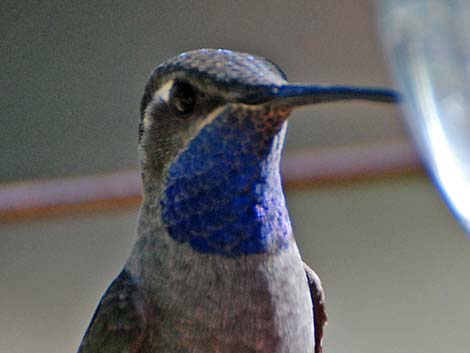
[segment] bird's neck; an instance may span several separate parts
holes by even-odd
[[[228,124],[226,120],[231,118],[230,114],[219,118],[204,128],[179,156],[169,169],[167,181],[160,201],[162,213],[162,221],[171,237],[178,242],[187,243],[198,252],[232,256],[251,254],[278,252],[290,244],[292,232],[281,184],[279,165],[285,130],[285,124],[279,125],[276,133],[264,136],[264,131],[255,126],[244,126],[253,124],[257,117],[250,116]]]

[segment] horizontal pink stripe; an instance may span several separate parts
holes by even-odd
[[[287,183],[293,183],[318,179],[335,179],[361,175],[379,174],[419,167],[421,164],[419,157],[414,147],[409,142],[403,141],[377,144],[369,144],[312,151],[306,150],[287,153],[281,162],[281,167],[283,179]]]
[[[330,149],[295,151],[286,153],[282,161],[281,168],[283,180],[286,184],[310,181],[347,178],[353,176],[378,174],[420,167],[419,158],[414,148],[409,142],[400,141],[386,143]],[[65,179],[54,179],[43,181],[33,181],[0,185],[0,211],[8,211],[78,203],[82,202],[140,196],[141,192],[140,171],[128,170],[114,173]]]

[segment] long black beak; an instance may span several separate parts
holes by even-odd
[[[342,101],[347,100],[361,100],[386,103],[395,103],[401,100],[399,93],[389,89],[366,87],[336,86],[297,84],[287,84],[279,87],[273,87],[259,95],[253,95],[249,101],[252,104],[266,104],[271,106],[286,107],[295,107],[326,102]]]

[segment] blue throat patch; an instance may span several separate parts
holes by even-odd
[[[289,111],[264,111],[260,109],[252,110],[240,107],[228,107],[213,121],[204,127],[170,167],[165,191],[161,200],[163,220],[171,237],[182,243],[188,242],[192,248],[202,253],[209,253],[233,256],[271,252],[287,247],[290,242],[292,232],[280,180],[279,165],[285,130],[284,120],[275,117],[281,114],[287,115]]]

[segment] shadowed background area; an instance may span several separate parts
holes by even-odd
[[[152,1],[135,3],[121,1],[50,1],[43,3],[32,1],[7,1],[1,3],[2,48],[1,99],[2,120],[9,126],[0,140],[0,147],[3,152],[0,180],[11,180],[75,175],[137,167],[136,150],[139,105],[145,82],[153,68],[162,61],[183,51],[204,47],[221,47],[254,53],[269,58],[281,66],[291,81],[385,86],[387,83],[373,20],[371,2],[363,1],[347,4],[337,1],[300,1],[293,5],[282,1],[232,2],[201,1],[192,3],[183,1]],[[394,109],[375,104],[344,103],[318,106],[314,111],[299,111],[290,127],[287,145],[291,147],[315,147],[367,142],[405,137]]]
[[[229,2],[143,1],[136,3],[121,1],[5,1],[0,4],[1,47],[0,104],[2,162],[0,166],[0,182],[77,176],[131,169],[137,170],[137,134],[139,102],[147,77],[157,63],[180,52],[201,47],[223,47],[262,55],[278,63],[293,81],[381,86],[389,86],[373,16],[373,3],[369,1],[245,1]],[[287,197],[295,233],[305,260],[317,270],[323,280],[331,322],[326,331],[325,353],[339,352],[360,353],[390,352],[465,353],[469,344],[470,308],[467,298],[470,291],[470,244],[426,176],[420,172],[410,175],[400,174],[353,183],[336,183],[288,188]],[[93,212],[0,225],[0,353],[51,353],[74,352],[103,291],[119,270],[133,242],[138,205],[134,202],[111,212]],[[338,147],[372,146],[385,142],[407,141],[407,137],[396,108],[368,103],[342,103],[314,107],[296,112],[290,122],[286,145],[287,153],[303,149],[323,151]]]

